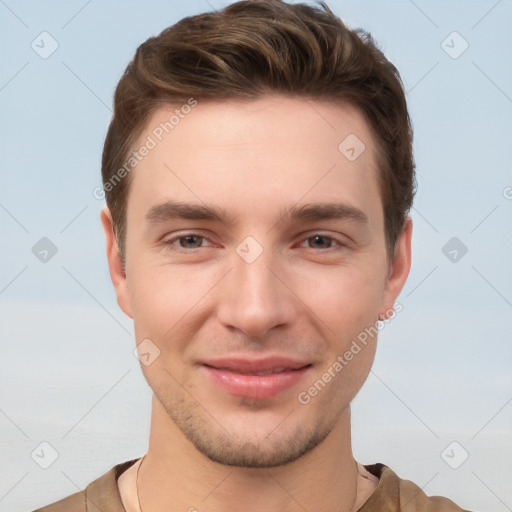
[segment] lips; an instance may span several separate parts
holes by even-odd
[[[212,382],[225,391],[234,396],[258,400],[263,400],[272,398],[296,385],[309,370],[311,365],[306,362],[283,357],[268,357],[263,359],[248,359],[234,358],[213,360],[206,362],[202,365]]]

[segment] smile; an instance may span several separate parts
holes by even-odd
[[[306,362],[280,358],[268,358],[261,360],[235,359],[212,361],[202,365],[212,383],[233,396],[259,400],[264,400],[272,398],[297,385],[312,366]]]

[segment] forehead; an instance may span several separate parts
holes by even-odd
[[[326,200],[333,201],[340,200],[360,208],[364,206],[369,216],[379,216],[381,207],[377,181],[376,147],[369,128],[362,114],[355,108],[330,102],[278,96],[269,96],[254,100],[202,100],[159,108],[150,118],[135,147],[151,146],[133,171],[127,211],[141,215],[157,202],[171,199],[186,202],[204,202],[228,207],[236,215],[250,211],[261,218],[271,213],[270,205]]]
[[[295,152],[315,153],[330,150],[339,151],[340,137],[351,135],[356,136],[368,149],[366,156],[374,157],[375,146],[369,127],[363,116],[357,108],[345,103],[336,103],[332,101],[275,95],[269,95],[258,99],[248,100],[191,99],[181,104],[174,104],[160,107],[151,115],[137,144],[142,145],[146,137],[150,136],[158,146],[168,146],[172,140],[177,144],[190,146],[199,141],[205,145],[218,147],[235,145],[248,147],[260,144],[287,149],[292,146]],[[306,146],[298,147],[297,142],[309,142]]]

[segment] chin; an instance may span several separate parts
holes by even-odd
[[[317,447],[330,433],[334,425],[314,424],[309,427],[305,426],[303,421],[297,421],[292,411],[287,422],[287,414],[276,415],[275,413],[261,421],[244,413],[242,418],[230,422],[230,415],[224,416],[225,425],[221,425],[209,416],[205,417],[200,410],[194,408],[185,415],[181,415],[174,409],[169,415],[182,434],[191,442],[197,451],[212,461],[228,466],[251,468],[268,468],[280,466],[293,462]],[[292,418],[296,423],[291,423]]]
[[[182,390],[174,390],[170,393],[170,388],[162,386],[151,386],[160,404],[168,417],[184,438],[188,440],[198,452],[210,460],[226,466],[252,468],[268,468],[281,466],[292,463],[314,449],[327,438],[340,418],[333,413],[332,402],[329,412],[317,407],[307,409],[302,405],[285,401],[282,407],[275,402],[272,408],[267,401],[247,399],[239,400],[236,406],[232,404],[228,407],[225,403],[221,405],[214,399],[191,400],[189,395]]]
[[[189,439],[198,451],[212,461],[227,466],[250,468],[269,468],[281,466],[294,462],[318,446],[327,436],[329,432],[316,432],[296,432],[292,439],[288,435],[274,440],[264,439],[260,442],[245,441],[234,436],[229,437],[206,438],[202,436],[188,435]]]

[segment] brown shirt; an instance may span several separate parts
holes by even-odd
[[[410,481],[401,479],[388,467],[383,464],[364,465],[364,467],[380,480],[374,492],[359,510],[358,512],[467,512],[445,497],[429,497],[416,485]],[[38,509],[33,512],[125,512],[117,484],[118,477],[139,459],[135,459],[118,465],[87,486],[85,490],[72,495],[51,505]]]

